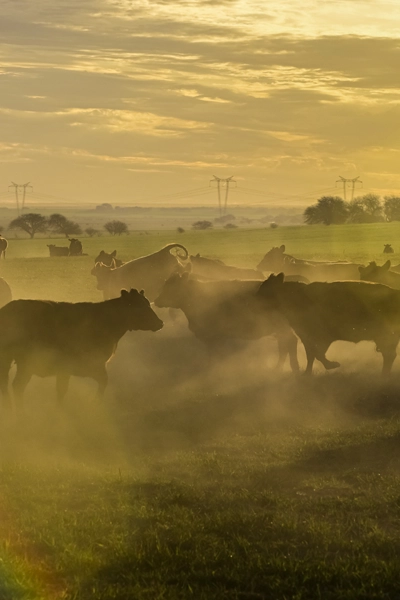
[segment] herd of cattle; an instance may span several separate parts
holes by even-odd
[[[285,246],[272,248],[253,270],[226,265],[223,261],[189,254],[183,244],[171,243],[157,252],[124,263],[116,259],[116,251],[110,254],[103,251],[97,256],[91,274],[97,279],[97,288],[103,292],[103,301],[74,303],[33,300],[11,300],[11,290],[4,280],[0,278],[0,328],[2,335],[0,346],[0,388],[6,403],[10,403],[8,385],[10,367],[15,362],[17,370],[13,383],[14,397],[17,405],[21,403],[26,385],[34,374],[43,377],[55,374],[58,399],[63,400],[71,375],[90,377],[97,382],[99,396],[103,395],[107,382],[106,364],[115,351],[118,341],[129,330],[158,331],[164,324],[151,306],[179,310],[186,316],[190,331],[205,343],[211,353],[233,340],[252,340],[272,335],[277,338],[279,355],[278,366],[282,366],[288,355],[292,371],[299,371],[297,352],[298,338],[304,344],[307,360],[306,373],[311,373],[314,361],[318,359],[327,370],[339,367],[339,363],[328,360],[325,353],[334,341],[374,341],[383,358],[383,375],[391,371],[400,337],[400,273],[393,269],[389,260],[381,267],[372,262],[367,266],[346,262],[321,262],[298,259],[285,253]]]

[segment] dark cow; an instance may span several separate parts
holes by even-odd
[[[237,339],[252,340],[272,335],[276,336],[278,341],[279,355],[278,367],[282,366],[288,353],[292,370],[297,372],[299,368],[297,357],[297,340],[286,320],[276,311],[266,312],[262,302],[256,295],[260,285],[260,281],[198,281],[186,273],[182,275],[174,274],[167,280],[155,302],[156,307],[181,309],[187,318],[189,328],[195,336],[207,344],[210,351],[217,349],[220,345],[228,340]]]
[[[197,276],[198,275],[207,279],[226,280],[240,279],[243,280],[249,279],[253,280],[255,279],[264,280],[263,272],[253,269],[249,269],[226,265],[222,260],[203,257],[198,254],[195,256],[190,256],[190,259],[192,267],[192,273]]]
[[[121,260],[116,258],[116,255],[117,251],[115,250],[111,253],[106,253],[103,249],[95,259],[95,264],[97,263],[101,263],[109,267],[119,267],[123,265],[125,263]]]
[[[51,245],[47,245],[49,249],[50,257],[70,256],[69,255],[69,247],[65,246],[66,247],[59,246],[53,245],[55,244],[49,244]]]
[[[97,289],[102,290],[104,299],[118,297],[120,289],[135,287],[144,289],[148,298],[153,301],[159,293],[164,282],[174,273],[183,271],[183,267],[178,258],[185,260],[188,258],[188,253],[185,247],[176,243],[171,243],[155,253],[126,262],[121,266],[116,268],[112,267],[108,267],[101,263],[96,263],[95,267],[92,269],[91,274],[97,277]],[[185,252],[177,257],[171,254],[171,249],[179,248]]]
[[[296,282],[284,282],[284,273],[269,277],[260,287],[258,294],[265,302],[265,308],[279,310],[286,318],[305,346],[307,357],[306,373],[311,373],[315,358],[328,369],[336,368],[341,364],[327,360],[325,355],[331,343],[338,340],[347,341],[356,343],[365,340],[375,341],[377,350],[383,355],[383,374],[389,374],[396,355],[396,350],[400,335],[400,292],[380,284],[360,281],[316,282],[307,284]]]
[[[384,247],[383,253],[394,253],[394,251],[391,245],[392,244],[385,244]]]
[[[400,273],[394,272],[390,270],[391,264],[389,259],[384,265],[378,266],[374,261],[369,263],[369,265],[365,267],[359,267],[360,279],[366,281],[381,283],[395,289],[400,289]]]
[[[0,233],[0,258],[2,255],[3,259],[5,259],[7,247],[8,247],[8,242]]]
[[[78,239],[74,238],[69,239],[68,237],[68,241],[70,242],[69,249],[69,256],[81,256],[83,251],[82,244]]]
[[[359,278],[358,267],[362,265],[348,262],[333,262],[307,261],[285,254],[285,244],[278,247],[274,247],[268,252],[257,266],[258,270],[277,273],[282,271],[287,275],[301,275],[312,281],[334,281],[343,279],[348,280],[356,280]]]
[[[11,289],[8,283],[2,278],[0,278],[0,308],[12,300],[12,294]]]
[[[16,363],[17,371],[13,384],[16,403],[21,406],[24,389],[33,375],[43,377],[55,375],[58,399],[62,401],[67,391],[69,380],[72,375],[93,378],[98,384],[98,395],[102,398],[108,381],[106,364],[115,352],[119,340],[127,331],[136,330],[158,331],[164,325],[151,308],[149,302],[142,292],[122,290],[119,298],[97,303],[84,302],[78,303],[57,302],[36,300],[15,300],[0,309],[0,331],[2,331],[0,349],[0,388],[4,398],[8,401],[8,376],[12,361]]]

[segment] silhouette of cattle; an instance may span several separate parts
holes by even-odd
[[[264,280],[263,272],[253,269],[240,268],[233,266],[227,266],[222,260],[203,257],[198,254],[195,256],[190,256],[190,260],[192,267],[192,273],[208,279],[225,280],[239,279],[243,280],[250,279],[259,279],[260,281]]]
[[[392,244],[385,244],[384,247],[383,253],[394,253],[394,251],[391,245]]]
[[[348,280],[354,280],[359,279],[358,264],[347,262],[334,262],[308,261],[296,258],[285,253],[285,244],[278,247],[274,247],[268,252],[257,266],[258,270],[277,273],[283,272],[287,275],[301,275],[305,277],[310,281],[334,281],[343,279]]]
[[[83,247],[82,249],[82,244],[78,239],[74,238],[69,239],[68,237],[69,243],[70,241],[69,250],[69,256],[78,256],[82,255]]]
[[[116,258],[116,255],[117,251],[115,250],[111,253],[106,253],[103,249],[95,259],[95,264],[98,263],[102,263],[107,266],[112,267],[110,266],[117,267],[121,266],[125,263],[121,260]]]
[[[70,256],[69,255],[69,247],[65,246],[66,247],[59,246],[53,245],[55,244],[49,244],[51,245],[47,245],[49,249],[50,257]]]
[[[0,308],[5,305],[12,300],[12,294],[11,289],[8,283],[2,278],[0,278]]]
[[[0,258],[2,255],[3,259],[5,259],[7,247],[8,247],[8,242],[0,233]]]
[[[381,266],[378,266],[374,261],[369,263],[369,265],[365,267],[359,267],[360,279],[364,281],[377,282],[386,285],[395,289],[400,289],[400,273],[394,272],[390,270],[391,264],[390,260],[389,260]]]
[[[158,295],[164,282],[174,273],[179,272],[183,272],[184,268],[178,259],[185,260],[188,258],[188,253],[185,247],[176,243],[171,243],[155,253],[126,262],[121,266],[116,268],[112,267],[108,267],[101,263],[97,263],[90,273],[97,277],[97,289],[102,290],[104,299],[118,297],[120,289],[133,287],[140,288],[144,288],[147,296],[151,301]],[[183,249],[184,254],[177,257],[171,254],[171,250],[175,248]]]
[[[115,352],[119,340],[127,331],[136,330],[158,331],[164,325],[151,308],[149,302],[142,292],[122,290],[119,298],[97,303],[84,302],[78,303],[57,302],[36,300],[15,300],[0,309],[0,329],[2,333],[0,349],[0,388],[5,400],[9,403],[8,388],[8,377],[11,364],[15,361],[17,370],[13,385],[17,406],[21,406],[25,388],[33,374],[42,377],[55,375],[58,400],[62,400],[66,394],[70,376],[90,377],[98,383],[98,396],[102,398],[108,381],[106,364]]]
[[[198,281],[185,273],[172,275],[165,283],[155,301],[156,307],[181,309],[187,318],[189,328],[195,336],[206,344],[211,353],[229,340],[253,340],[272,335],[276,337],[278,341],[279,357],[278,366],[282,367],[288,354],[292,371],[299,371],[297,356],[297,339],[285,319],[276,310],[266,311],[263,305],[256,293],[260,286],[260,281],[256,280],[238,281]]]
[[[400,292],[380,284],[360,281],[314,282],[307,285],[299,282],[284,282],[284,273],[269,277],[260,287],[258,294],[265,302],[265,308],[279,310],[303,342],[307,356],[307,373],[311,373],[315,358],[328,369],[336,368],[341,364],[327,360],[325,355],[332,342],[339,340],[357,343],[364,340],[375,341],[377,351],[381,352],[383,359],[382,374],[389,374],[396,356],[396,350],[400,336]]]

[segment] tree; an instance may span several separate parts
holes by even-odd
[[[85,233],[90,237],[92,237],[100,232],[96,229],[91,227],[89,227],[85,229]]]
[[[383,220],[382,213],[382,204],[379,196],[374,194],[369,194],[359,197],[357,197],[348,204],[348,221],[352,223],[367,223],[380,222]]]
[[[192,224],[192,228],[198,230],[203,230],[208,229],[213,227],[213,226],[212,222],[205,220],[201,221],[198,221]]]
[[[307,207],[303,214],[304,221],[308,224],[317,224],[321,223],[327,225],[344,223],[346,221],[348,214],[348,205],[340,197],[328,196],[324,196],[318,200],[317,204]]]
[[[24,231],[29,234],[31,239],[34,238],[35,233],[43,233],[47,231],[47,219],[43,216],[37,213],[28,213],[24,215],[21,215],[12,221],[9,225],[9,229],[20,229]]]
[[[390,196],[385,196],[384,199],[383,211],[387,221],[391,222],[392,221],[400,221],[400,197],[392,195]]]
[[[80,235],[82,232],[81,228],[78,223],[68,220],[64,215],[57,213],[50,215],[48,222],[48,228],[52,230],[57,233],[64,234],[67,238],[71,235]]]
[[[121,221],[115,220],[107,222],[104,226],[104,227],[109,234],[112,235],[120,235],[124,233],[128,234],[128,228],[127,224]]]

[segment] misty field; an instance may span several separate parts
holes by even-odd
[[[169,321],[167,311],[157,310],[166,326],[158,333],[138,332],[124,336],[109,367],[110,383],[103,404],[95,400],[92,380],[73,378],[64,408],[56,405],[54,380],[34,378],[27,388],[25,414],[17,421],[4,417],[0,423],[0,600],[84,600],[227,599],[231,600],[390,599],[400,598],[399,554],[400,546],[400,359],[396,360],[390,380],[380,378],[381,359],[371,343],[331,345],[328,358],[340,357],[342,368],[326,374],[320,367],[313,378],[292,375],[287,364],[282,374],[276,373],[277,343],[268,337],[254,342],[221,360],[210,360],[202,344],[191,335],[183,318]],[[72,301],[102,300],[90,271],[99,250],[116,250],[124,261],[156,250],[173,241],[187,246],[189,253],[221,258],[229,264],[254,267],[272,246],[286,243],[286,252],[305,258],[384,262],[383,245],[390,242],[396,252],[389,259],[400,264],[400,224],[386,224],[199,232],[149,231],[118,237],[82,238],[85,257],[49,258],[47,243],[65,244],[64,239],[11,239],[7,259],[0,262],[0,275],[10,283],[15,298],[43,298]],[[299,348],[300,366],[305,367],[304,350]]]

